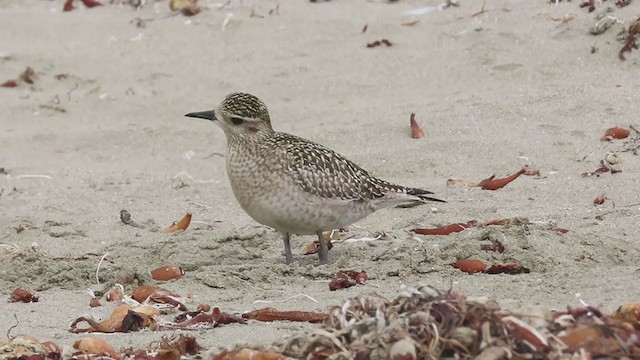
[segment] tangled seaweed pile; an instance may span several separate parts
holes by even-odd
[[[442,293],[428,286],[417,288],[404,287],[400,295],[393,302],[376,295],[362,295],[348,300],[341,306],[333,308],[324,328],[296,336],[284,343],[275,346],[273,350],[297,359],[357,359],[441,359],[445,358],[474,359],[588,359],[605,355],[608,359],[640,358],[640,325],[636,308],[626,315],[620,312],[608,317],[593,307],[569,308],[565,311],[555,313],[537,308],[525,312],[515,313],[502,310],[493,302],[480,300],[468,300],[462,295],[452,292]]]

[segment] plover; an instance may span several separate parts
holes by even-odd
[[[430,196],[430,191],[396,185],[372,176],[366,171],[343,156],[317,143],[290,134],[273,131],[268,110],[264,103],[255,96],[245,93],[233,93],[226,96],[215,110],[189,113],[184,116],[211,120],[222,129],[227,139],[226,169],[233,192],[242,209],[256,221],[272,228],[283,234],[285,258],[287,265],[293,261],[290,243],[290,234],[306,235],[317,234],[319,241],[319,264],[326,264],[328,250],[322,236],[323,232],[350,225],[383,208],[432,201],[445,202]]]

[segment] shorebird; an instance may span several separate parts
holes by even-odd
[[[242,209],[257,222],[275,229],[283,235],[285,258],[287,265],[293,261],[290,242],[290,234],[306,235],[317,234],[319,242],[319,264],[327,264],[328,249],[322,235],[323,231],[328,231],[350,225],[383,208],[433,201],[445,202],[430,196],[432,192],[426,190],[396,185],[372,176],[366,171],[343,156],[317,143],[290,134],[273,131],[268,110],[264,103],[255,96],[245,93],[233,93],[226,96],[215,110],[188,113],[184,116],[214,121],[223,131],[227,140],[226,169],[233,192]]]

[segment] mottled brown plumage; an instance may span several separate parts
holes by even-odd
[[[288,234],[317,234],[321,240],[322,232],[353,224],[379,209],[392,206],[430,201],[443,201],[429,196],[431,192],[425,190],[400,186],[371,176],[368,172],[339,154],[321,145],[299,137],[273,130],[267,108],[257,97],[244,93],[234,93],[227,96],[215,110],[188,114],[185,116],[209,119],[217,123],[227,136],[227,171],[234,194],[243,209],[254,219],[283,233],[284,239],[286,263],[293,261]],[[321,246],[319,256],[321,265],[327,262],[326,243],[320,241]]]

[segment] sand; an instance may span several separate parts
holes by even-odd
[[[428,284],[474,296],[491,296],[507,309],[540,303],[554,309],[580,305],[580,299],[609,311],[640,298],[638,275],[639,160],[622,140],[602,143],[599,139],[609,126],[637,124],[638,50],[619,60],[616,33],[625,26],[619,23],[599,37],[587,33],[595,18],[575,2],[490,1],[480,15],[481,2],[462,1],[459,7],[406,16],[408,9],[439,5],[439,1],[332,1],[313,4],[305,1],[229,1],[227,5],[200,0],[203,11],[194,17],[171,16],[167,1],[149,1],[139,12],[124,4],[62,12],[62,1],[8,0],[0,2],[0,80],[14,79],[29,65],[39,75],[34,84],[0,89],[0,165],[7,173],[0,175],[0,334],[19,321],[13,332],[69,345],[82,336],[68,332],[70,322],[84,313],[104,319],[116,304],[89,309],[88,289],[98,290],[127,271],[137,273],[136,283],[152,283],[149,270],[167,264],[183,266],[185,277],[161,285],[192,299],[189,307],[205,302],[228,312],[242,312],[268,306],[255,300],[281,300],[300,293],[310,295],[271,305],[284,309],[323,311],[359,293],[375,292],[392,298],[402,285]],[[295,264],[285,266],[280,235],[249,218],[235,202],[224,169],[225,136],[209,122],[182,117],[187,112],[211,109],[231,91],[251,92],[267,102],[275,128],[314,140],[335,149],[379,177],[402,184],[430,189],[449,203],[380,211],[350,228],[341,238],[375,237],[379,240],[338,243],[330,252],[330,265],[318,266],[316,257],[301,255],[313,236],[293,237]],[[212,349],[239,344],[268,344],[314,324],[252,322],[192,333],[202,346]],[[514,217],[526,218],[530,224],[509,227],[476,227],[450,236],[432,237],[412,234],[409,229]],[[466,274],[449,266],[454,260],[474,257],[492,263],[516,261],[530,269],[529,274],[511,275]],[[541,177],[524,176],[498,191],[447,185],[447,178],[479,180],[493,174],[503,178],[526,165],[541,170]],[[331,293],[326,283],[340,269],[365,270],[371,278],[366,284]],[[141,348],[171,332],[104,335],[113,346]],[[595,170],[607,152],[618,153],[621,173],[582,178],[581,173]],[[39,303],[7,303],[8,294],[19,285],[37,291]],[[186,232],[166,236],[159,231],[188,212],[193,212],[193,223]],[[414,112],[426,135],[421,140],[410,139],[409,115]],[[635,19],[637,4],[612,12],[626,24]],[[480,246],[493,239],[505,243],[505,253],[480,251]],[[128,210],[139,227],[125,225],[118,220],[121,209]],[[394,46],[366,48],[367,43],[385,38]],[[596,208],[592,200],[603,193],[609,198]],[[96,270],[103,254],[108,258],[101,265],[97,285]],[[570,230],[565,235],[553,231],[556,226]],[[145,19],[145,27],[136,27],[137,19]]]

